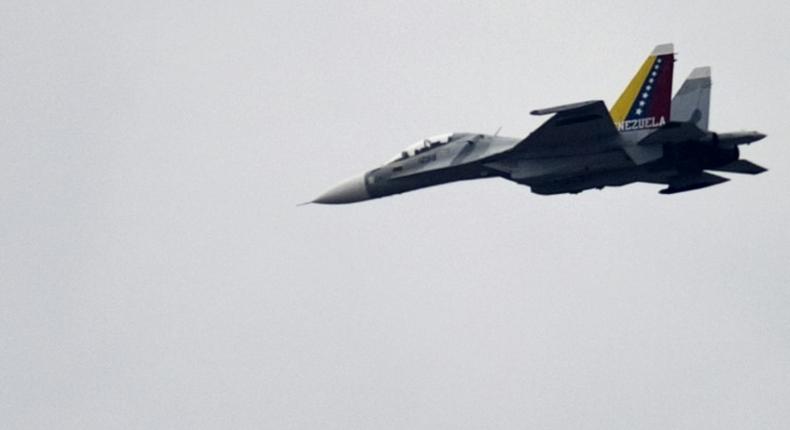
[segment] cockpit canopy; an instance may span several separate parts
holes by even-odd
[[[448,143],[453,140],[454,140],[455,134],[451,133],[446,133],[421,140],[407,147],[399,154],[388,161],[390,163],[406,159],[431,149]]]

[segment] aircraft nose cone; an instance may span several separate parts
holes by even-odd
[[[365,186],[364,174],[347,179],[343,181],[320,196],[313,201],[314,203],[329,204],[336,204],[351,203],[366,200],[371,198]]]

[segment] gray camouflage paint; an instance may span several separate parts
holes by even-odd
[[[766,137],[757,131],[719,134],[708,131],[711,84],[710,68],[702,67],[693,70],[673,99],[671,122],[662,127],[630,131],[617,131],[602,100],[585,102],[534,111],[535,115],[555,115],[524,139],[469,133],[454,133],[448,143],[425,149],[407,158],[393,161],[363,174],[365,193],[349,194],[332,189],[313,202],[320,203],[346,203],[377,198],[456,181],[493,177],[499,177],[530,186],[532,192],[545,195],[582,192],[589,189],[643,182],[669,185],[660,192],[667,195],[723,183],[729,180],[704,171],[712,170],[749,174],[762,173],[765,169],[745,160],[740,160],[738,145],[751,143]]]

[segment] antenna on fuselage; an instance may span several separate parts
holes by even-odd
[[[494,137],[498,136],[498,135],[502,128],[502,126],[500,126],[496,131],[494,134]]]

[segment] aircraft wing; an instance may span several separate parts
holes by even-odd
[[[515,146],[513,150],[517,152],[526,149],[538,149],[542,147],[554,147],[558,145],[569,146],[575,144],[599,144],[607,139],[617,135],[618,131],[613,122],[604,101],[596,100],[532,111],[532,115],[545,115],[554,114],[551,118]]]
[[[740,159],[726,165],[715,168],[709,169],[710,170],[732,173],[749,174],[754,175],[762,173],[768,170],[763,167],[744,159]]]

